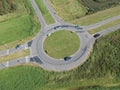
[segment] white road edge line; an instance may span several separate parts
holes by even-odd
[[[9,67],[9,61],[6,62],[6,67]]]
[[[9,53],[9,48],[6,52],[7,56]]]
[[[26,56],[26,63],[29,62],[28,56]]]

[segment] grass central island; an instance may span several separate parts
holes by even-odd
[[[50,56],[57,59],[64,58],[64,57],[69,56],[73,54],[79,49],[80,45],[80,41],[79,36],[75,33],[71,31],[67,30],[61,30],[57,31],[53,33],[50,34],[45,40],[43,44],[44,51]]]

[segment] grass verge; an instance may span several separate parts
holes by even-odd
[[[119,13],[120,9],[120,6],[117,6],[109,9],[103,10],[105,11],[100,11],[96,13],[86,16],[85,17],[74,20],[70,21],[72,23],[80,25],[88,25],[93,24],[106,19],[110,18],[114,16],[120,15],[120,11]]]
[[[27,50],[23,50],[13,53],[10,54],[5,56],[1,56],[0,58],[0,62],[4,62],[15,59],[22,57],[24,57],[30,55],[30,50],[28,48]]]
[[[117,20],[109,23],[108,23],[99,27],[88,31],[90,34],[93,34],[98,32],[104,29],[111,27],[115,25],[120,24],[120,19]]]
[[[80,46],[80,42],[79,38],[76,34],[76,33],[66,30],[61,30],[53,33],[45,39],[44,44],[44,49],[46,53],[50,56],[54,58],[60,59],[61,58],[65,58],[63,57],[69,56],[73,54],[78,50]]]
[[[47,24],[53,24],[55,22],[53,18],[49,12],[49,11],[46,7],[43,1],[44,0],[35,0],[44,18]]]

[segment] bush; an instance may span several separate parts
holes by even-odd
[[[120,0],[82,0],[83,4],[85,4],[83,5],[88,7],[88,13],[86,14],[90,14],[101,10],[104,10],[111,7],[115,6],[119,4]],[[77,0],[80,1],[81,1],[81,0]]]
[[[0,3],[0,15],[4,15],[5,14],[14,12],[17,8],[17,6],[14,1],[15,0],[1,0]]]

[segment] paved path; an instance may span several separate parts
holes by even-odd
[[[103,25],[110,22],[114,21],[118,19],[120,19],[120,15],[118,16],[113,17],[102,21],[91,25],[85,26],[78,26],[68,23],[65,22],[61,20],[61,19],[55,12],[53,8],[49,5],[48,0],[43,0],[50,13],[54,19],[55,21],[55,23],[50,25],[47,25],[37,5],[34,0],[30,0],[31,3],[37,15],[41,25],[41,29],[39,33],[35,36],[32,42],[32,46],[30,45],[31,54],[32,55],[21,58],[13,60],[6,62],[0,64],[0,68],[3,68],[16,65],[25,63],[30,62],[35,62],[39,64],[42,68],[49,70],[59,71],[70,70],[76,67],[85,62],[85,61],[88,57],[95,41],[97,38],[95,38],[86,31]],[[63,59],[57,60],[48,56],[44,51],[43,48],[43,44],[44,40],[50,32],[51,33],[61,29],[69,30],[74,32],[79,36],[81,43],[81,45],[78,51],[73,55],[71,55],[72,59],[68,61],[64,61]],[[119,29],[120,28],[120,24],[113,26],[109,28],[103,30],[97,33],[100,33],[100,36],[98,38],[101,37],[101,36],[111,32]],[[16,48],[14,48],[6,51],[2,51],[0,52],[0,56],[1,56],[14,52],[19,51],[14,49]],[[22,48],[20,50],[24,49],[26,46],[26,43],[25,46]],[[29,45],[27,44],[28,45],[27,47],[29,47]]]
[[[41,28],[45,27],[47,25],[46,22],[43,17],[41,12],[39,10],[38,6],[37,6],[35,1],[34,0],[30,0],[31,3],[35,11],[38,18],[40,22]]]
[[[52,16],[56,22],[61,22],[62,24],[63,21],[61,19],[56,13],[53,8],[49,5],[48,0],[43,0],[44,3]]]

